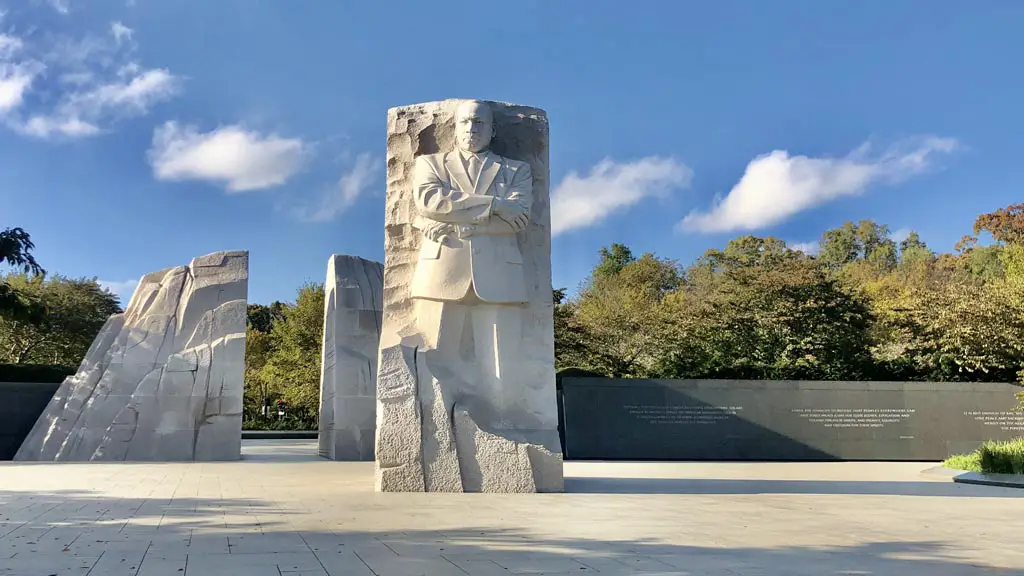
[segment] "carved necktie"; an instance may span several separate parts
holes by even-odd
[[[480,157],[475,154],[469,154],[467,169],[471,184],[475,189],[479,177],[482,163]],[[481,191],[481,193],[486,193],[486,191]]]

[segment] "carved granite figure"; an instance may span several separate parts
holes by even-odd
[[[537,109],[472,101],[449,101],[394,109],[389,112],[389,172],[386,226],[385,309],[378,381],[377,488],[386,491],[557,491],[562,489],[561,454],[558,439],[554,384],[547,174],[547,126],[545,114]],[[496,138],[495,125],[508,127],[510,139]],[[494,141],[512,152],[502,155],[491,146]]]
[[[462,362],[462,337],[469,322],[473,345],[469,354],[481,378],[476,383],[478,393],[502,404],[502,376],[513,371],[521,335],[521,305],[527,302],[522,258],[515,235],[527,227],[532,203],[532,174],[529,164],[501,157],[487,150],[493,135],[493,115],[487,103],[469,100],[458,107],[455,118],[457,149],[452,152],[421,156],[416,161],[413,192],[419,227],[424,235],[411,287],[411,297],[417,300],[416,321],[427,345],[436,349],[450,366]],[[459,367],[460,372],[474,370],[473,363]],[[514,380],[507,387],[518,393]]]
[[[15,456],[15,460],[62,461],[116,460],[165,461],[235,460],[240,459],[248,270],[248,252],[232,250],[195,258],[189,266],[178,266],[143,276],[124,313],[112,316],[100,331],[79,367],[78,372],[64,381]]]
[[[377,362],[381,325],[383,289],[383,265],[354,256],[334,255],[329,259],[325,287],[325,305],[321,376],[319,428],[319,455],[333,460],[374,460]]]

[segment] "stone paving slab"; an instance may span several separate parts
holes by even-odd
[[[1024,475],[1016,474],[1001,474],[989,473],[965,472],[954,477],[953,481],[959,483],[985,485],[1010,488],[1024,489]]]
[[[305,576],[485,576],[523,574],[560,574],[709,576],[931,575],[1024,574],[1024,553],[1018,542],[1024,525],[1024,497],[1019,489],[954,484],[947,478],[920,474],[931,465],[920,463],[755,464],[751,463],[566,463],[566,494],[375,494],[372,463],[332,462],[315,458],[316,442],[282,441],[246,444],[246,460],[226,463],[129,464],[0,464],[0,576],[82,575],[89,576]]]

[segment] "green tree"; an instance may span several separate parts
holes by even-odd
[[[689,273],[686,288],[671,295],[666,301],[678,330],[673,352],[660,369],[664,377],[687,378],[716,378],[828,379],[855,378],[864,374],[869,363],[867,352],[867,329],[871,316],[864,301],[849,292],[814,259],[795,251],[778,249],[766,252],[772,256],[759,259],[726,257],[724,266],[709,275],[705,264],[697,263],[695,273]],[[759,245],[748,239],[737,243],[734,247]]]
[[[259,304],[249,304],[247,307],[247,327],[263,333],[270,333],[275,323],[283,320],[287,311],[287,307],[283,302],[276,301],[268,306]]]
[[[46,313],[35,319],[12,317],[0,317],[0,362],[77,365],[81,361],[99,330],[110,315],[122,311],[117,297],[99,285],[95,279],[74,279],[57,275],[47,278],[20,273],[3,277],[4,283],[39,304]]]
[[[890,270],[896,266],[898,257],[896,244],[890,237],[888,226],[876,223],[870,220],[861,220],[857,226],[857,237],[862,248],[862,258],[877,269],[884,270]]]
[[[847,222],[838,228],[827,230],[822,235],[818,260],[824,265],[835,271],[842,270],[855,262],[865,262],[874,272],[891,270],[898,262],[898,248],[895,242],[891,239],[888,227],[869,220],[862,220],[857,223]]]
[[[599,252],[600,256],[600,260],[591,273],[591,277],[593,281],[598,281],[602,279],[612,277],[619,273],[624,267],[636,260],[630,248],[624,244],[614,243],[608,247],[602,247]]]
[[[697,268],[703,268],[714,273],[720,273],[728,270],[749,267],[770,267],[783,262],[808,258],[804,253],[789,249],[784,241],[771,237],[764,238],[747,235],[729,241],[723,250],[711,249],[705,252],[697,261]]]
[[[1024,366],[1024,290],[1021,282],[1010,279],[994,281],[981,285],[964,282],[952,282],[937,290],[920,293],[914,311],[922,333],[921,371],[927,379],[961,381],[1011,381],[1022,378],[1021,370]]]
[[[263,407],[268,405],[272,399],[280,395],[280,389],[264,370],[265,367],[277,348],[274,336],[270,333],[257,330],[250,326],[246,332],[246,341],[244,381],[244,410],[248,417],[258,419],[262,417]]]
[[[299,289],[295,304],[288,307],[283,320],[274,322],[270,333],[273,343],[273,347],[259,373],[282,398],[309,423],[314,423],[319,409],[320,364],[325,296],[323,283],[310,282],[305,284]]]
[[[837,270],[849,263],[856,261],[862,252],[862,244],[858,236],[857,229],[852,222],[846,222],[841,227],[824,231],[819,242],[819,253],[817,257],[820,262],[826,266]]]
[[[948,270],[961,274],[967,279],[982,283],[1001,278],[1005,276],[1005,265],[1002,258],[1003,246],[996,244],[985,246],[979,246],[977,237],[972,235],[964,235],[954,248],[955,253],[939,255],[937,259],[939,265]]]
[[[9,266],[21,271],[23,275],[45,275],[45,271],[39,266],[32,253],[35,246],[27,232],[20,228],[8,228],[0,233],[0,264]],[[40,303],[33,300],[25,294],[18,291],[5,280],[0,279],[0,318],[17,319],[24,321],[39,321],[45,312]]]
[[[573,333],[580,343],[574,344],[574,350],[585,353],[585,357],[573,362],[574,366],[617,377],[640,377],[652,375],[651,369],[659,362],[665,348],[672,341],[668,332],[672,327],[671,319],[666,315],[663,303],[666,296],[681,285],[682,277],[677,262],[658,258],[651,254],[644,255],[627,263],[614,273],[592,273],[593,280],[572,305],[572,321]]]
[[[554,350],[556,370],[591,364],[588,359],[592,356],[589,336],[585,328],[576,317],[576,304],[568,299],[565,288],[553,290]]]
[[[919,262],[929,262],[936,256],[921,239],[917,232],[911,231],[906,238],[899,243],[899,258],[900,264],[911,264]]]

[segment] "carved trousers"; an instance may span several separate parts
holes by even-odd
[[[510,408],[518,388],[515,384],[515,362],[521,361],[520,346],[522,331],[522,306],[491,304],[481,301],[471,286],[466,296],[459,301],[440,301],[416,299],[417,324],[427,345],[437,350],[449,365],[463,372],[460,376],[473,387],[474,391],[491,401],[496,409]],[[474,374],[479,376],[478,385],[474,386]]]

